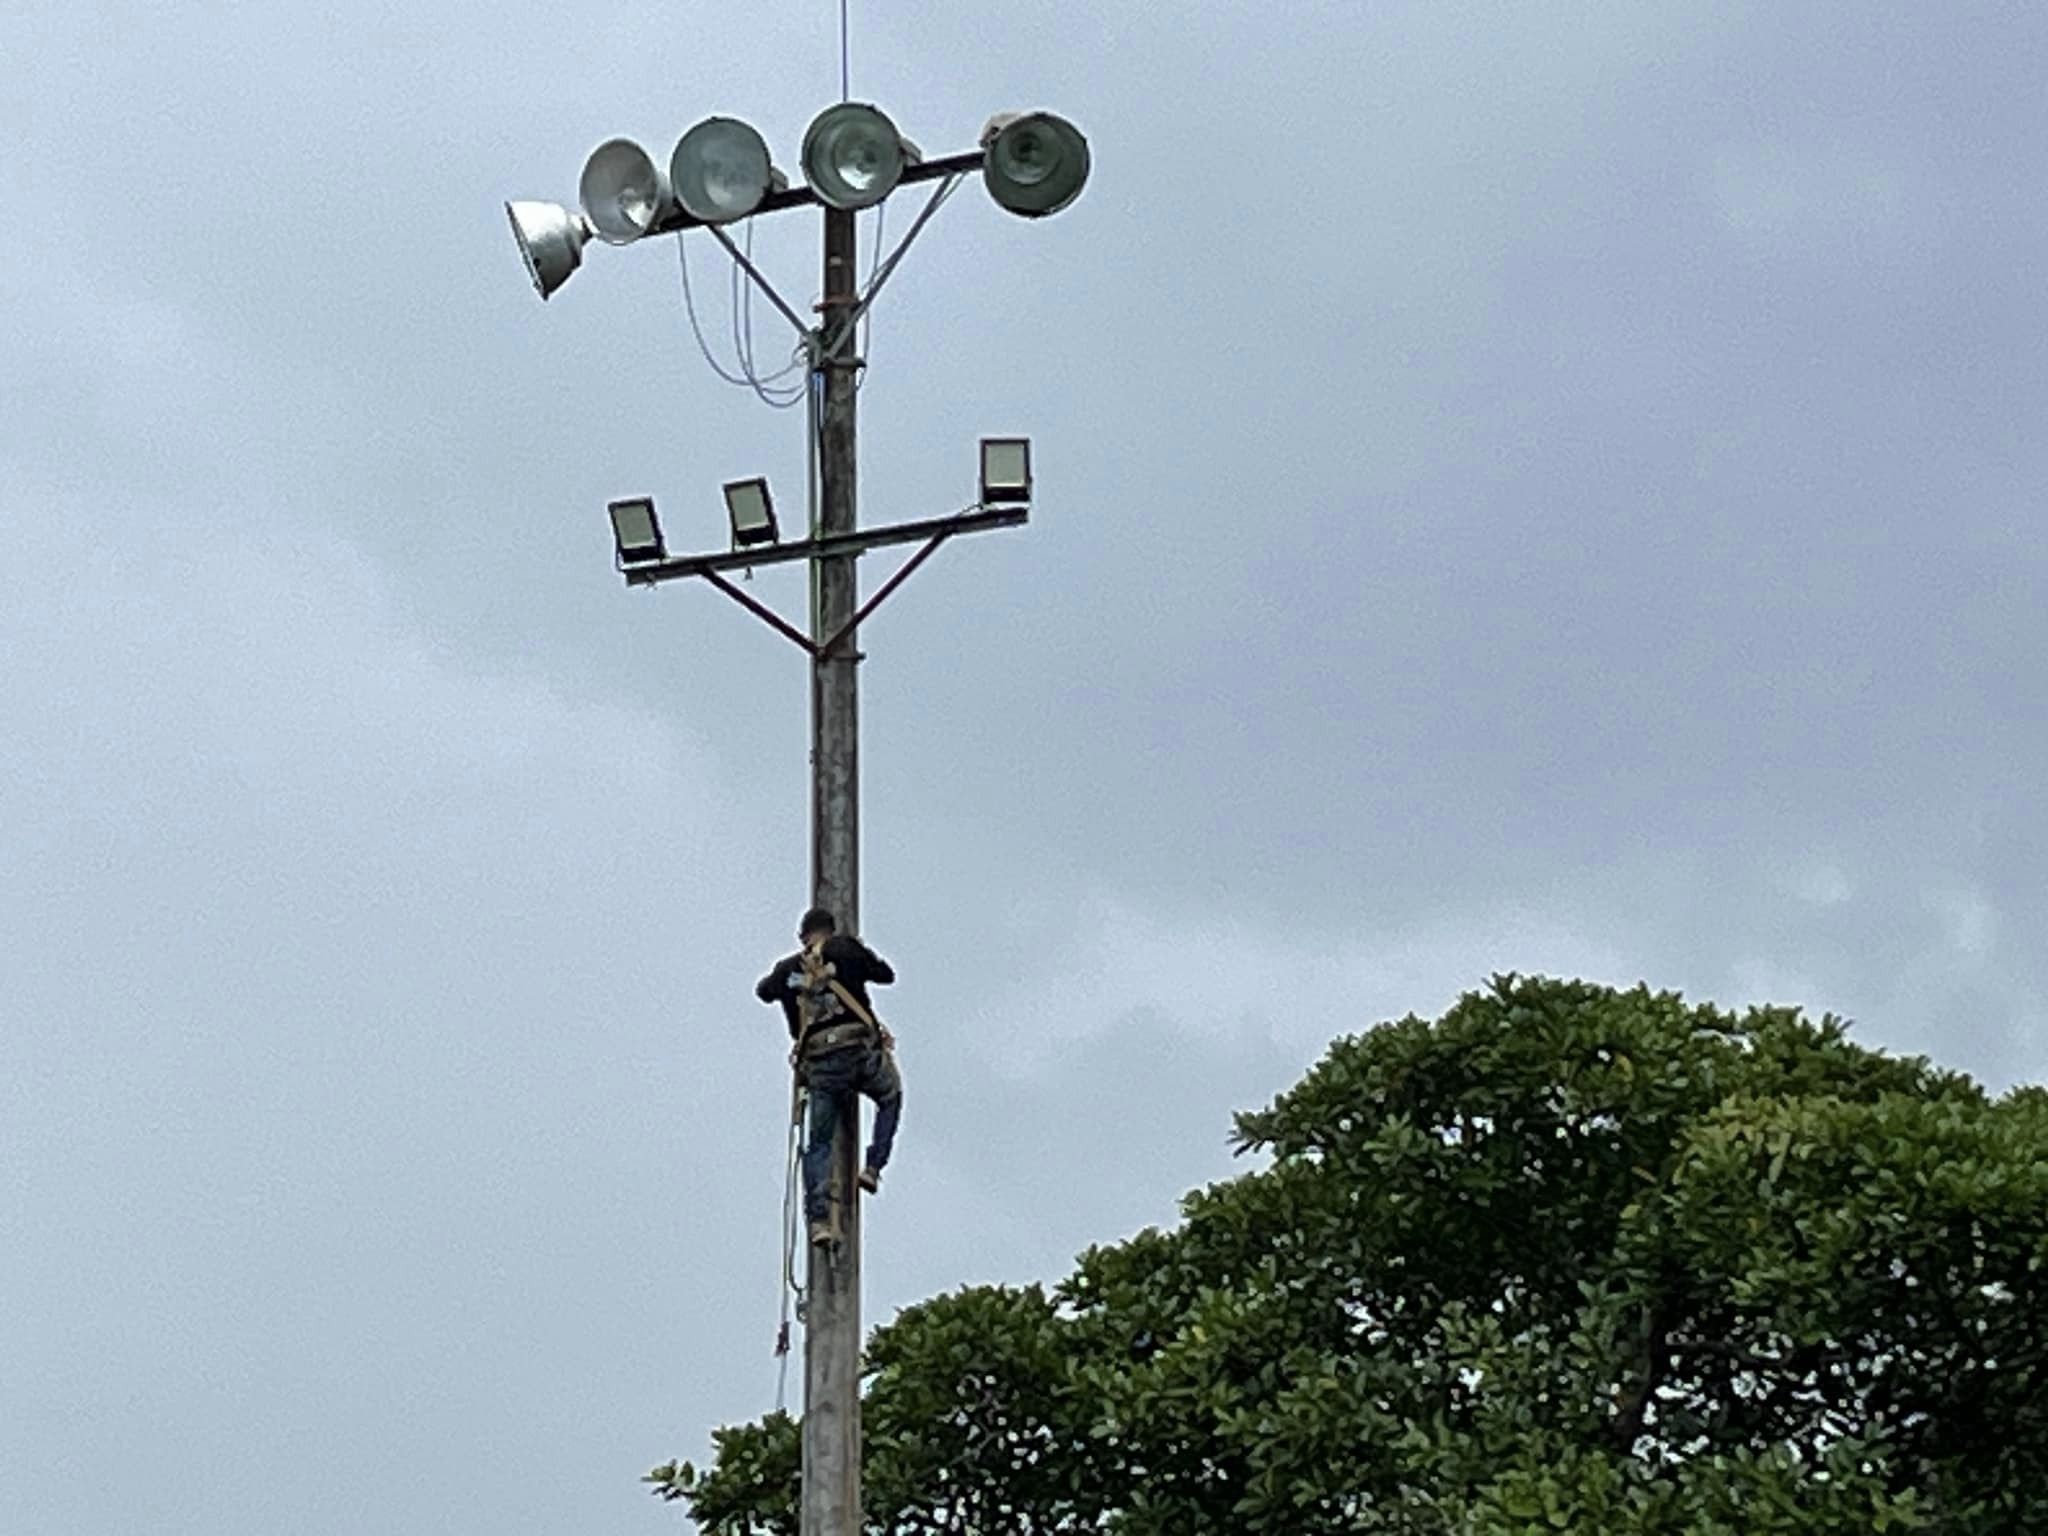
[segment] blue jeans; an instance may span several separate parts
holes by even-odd
[[[866,1155],[866,1165],[878,1171],[887,1165],[901,1113],[902,1084],[893,1056],[881,1049],[855,1045],[829,1051],[806,1061],[803,1068],[810,1104],[807,1140],[803,1155],[806,1215],[812,1221],[825,1219],[829,1211],[829,1173],[832,1148],[842,1113],[857,1127],[857,1092],[874,1100],[877,1106],[872,1139]]]

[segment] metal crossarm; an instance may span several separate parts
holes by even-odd
[[[623,567],[625,584],[638,586],[790,562],[862,554],[873,548],[1020,525],[1029,521],[1027,506],[976,507],[951,516],[831,534],[805,540],[704,555],[681,556]]]
[[[842,626],[820,644],[721,573],[723,568],[712,566],[708,557],[699,557],[695,571],[680,573],[698,575],[816,659],[828,657],[881,607],[942,545],[961,532],[978,531],[1025,521],[1024,509],[1003,508],[1001,519],[988,519],[981,513],[869,531],[888,535],[906,529],[935,529],[921,548],[884,582]],[[830,539],[807,542],[830,545],[843,541]],[[905,542],[900,539],[877,540],[877,543]]]

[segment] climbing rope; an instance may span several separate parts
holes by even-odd
[[[782,1221],[783,1237],[781,1288],[781,1314],[775,1351],[778,1358],[777,1413],[785,1412],[792,1312],[799,1323],[806,1319],[806,1291],[796,1272],[801,1204],[798,1198],[801,1180],[802,1131],[807,1101],[800,1075],[793,1077],[791,1114]]]

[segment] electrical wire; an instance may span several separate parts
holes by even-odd
[[[752,304],[753,284],[736,259],[731,266],[733,333],[742,373],[758,398],[775,409],[787,409],[801,403],[805,386],[800,384],[776,388],[776,383],[805,367],[804,349],[799,345],[791,362],[766,377],[760,375],[755,361]],[[753,258],[753,219],[744,220],[744,254],[750,263]]]
[[[792,348],[791,361],[775,372],[757,381],[762,385],[772,385],[784,378],[804,370],[808,363],[808,338]],[[746,288],[746,334],[748,338],[747,358],[750,374],[754,371],[754,355],[751,305],[753,286],[750,281]],[[785,397],[778,404],[781,409],[800,403],[805,386],[798,383],[777,392]],[[752,260],[753,239],[753,221],[748,219],[746,233],[746,252],[748,260]]]
[[[697,313],[690,276],[685,232],[679,231],[676,236],[682,289],[687,317],[699,350],[705,362],[720,379],[729,384],[744,387],[748,382],[746,378],[727,372],[717,360],[707,342]]]
[[[886,199],[874,206],[874,240],[869,279],[869,292],[872,288],[880,269],[886,206]],[[864,386],[867,366],[871,353],[872,311],[871,307],[863,313],[859,366],[855,381],[856,391]]]
[[[802,402],[802,386],[786,386],[787,394],[772,388],[776,383],[806,366],[805,350],[800,346],[792,362],[773,374],[762,377],[753,365],[751,342],[738,345],[740,373],[731,372],[720,363],[707,341],[695,301],[684,231],[676,235],[681,284],[688,321],[700,355],[718,378],[730,385],[751,389],[767,403],[778,408],[786,408]],[[741,295],[733,293],[735,338],[739,337]],[[740,280],[740,267],[733,263],[734,282]],[[751,222],[748,237],[751,245]]]

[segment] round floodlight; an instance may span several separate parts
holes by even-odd
[[[706,224],[724,224],[752,213],[778,180],[765,142],[757,131],[747,124],[727,117],[712,117],[694,126],[678,141],[669,164],[670,183],[677,202],[690,216]]]
[[[857,103],[840,103],[819,114],[806,133],[801,159],[807,183],[825,203],[840,209],[860,209],[880,202],[895,187],[906,165],[916,158],[915,150],[903,140],[891,120],[875,106]]]
[[[583,248],[591,232],[585,218],[551,202],[513,201],[505,205],[527,272],[544,301],[579,267]]]
[[[607,141],[592,152],[585,165],[579,185],[579,197],[585,213],[599,238],[611,244],[628,244],[646,235],[670,204],[669,189],[663,173],[644,150],[630,140],[620,138]]]
[[[982,135],[984,183],[993,199],[1003,208],[1024,217],[1041,217],[1064,209],[1079,195],[1090,173],[1090,155],[1085,137],[1069,121],[1048,112],[1007,114],[991,119]]]

